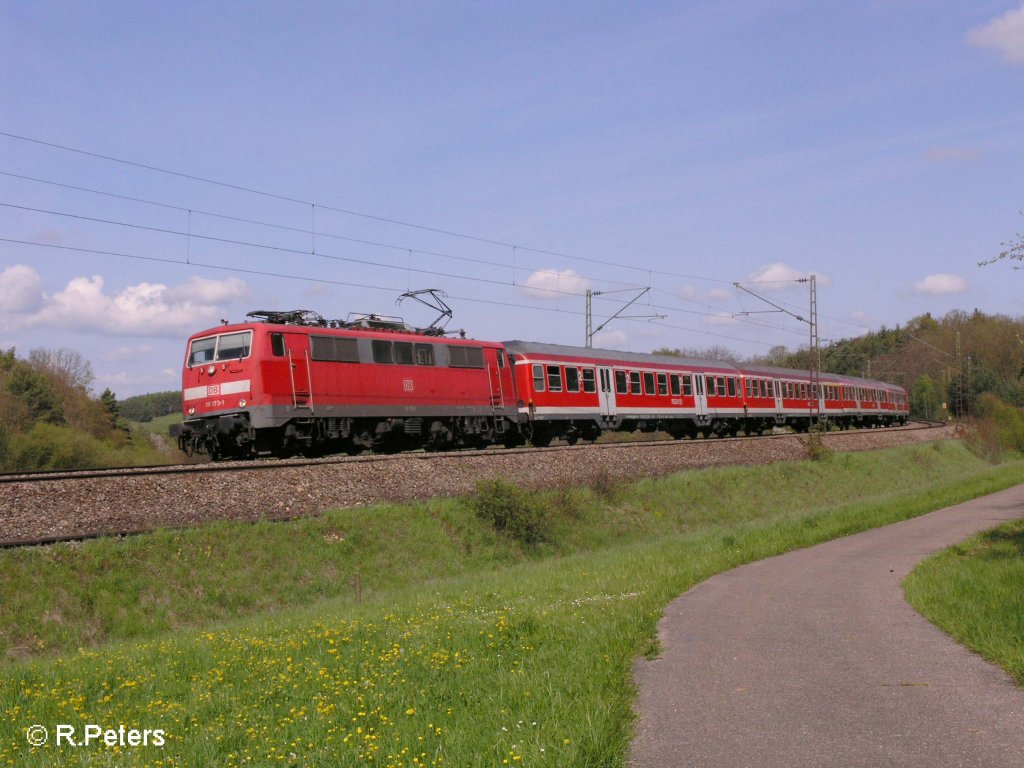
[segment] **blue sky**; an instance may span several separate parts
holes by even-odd
[[[177,387],[184,340],[191,332],[256,309],[310,308],[332,318],[355,312],[398,313],[423,324],[433,317],[394,300],[402,290],[437,286],[449,294],[457,326],[476,337],[583,343],[583,291],[653,287],[631,314],[664,318],[615,321],[597,339],[597,345],[635,350],[724,346],[746,355],[806,342],[807,326],[783,314],[736,315],[770,308],[733,288],[733,282],[818,275],[822,338],[836,339],[954,309],[1024,315],[1024,276],[1005,264],[977,267],[1022,229],[1024,146],[1024,6],[1018,1],[875,0],[828,2],[718,0],[680,3],[5,3],[0,11],[0,255],[0,347],[75,347],[94,364],[97,390],[109,386],[122,396]],[[807,286],[782,281],[754,288],[806,316]],[[595,298],[595,326],[619,308],[628,291]],[[96,154],[224,183],[216,185],[100,158]]]

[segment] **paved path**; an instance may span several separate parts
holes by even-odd
[[[918,518],[735,569],[699,584],[670,605],[659,626],[662,658],[637,664],[638,719],[631,764],[637,768],[808,766],[925,766],[935,768],[959,766],[1024,767],[1024,691],[1000,670],[958,645],[917,614],[903,599],[901,580],[925,556],[1008,519],[1024,516],[1024,485]]]

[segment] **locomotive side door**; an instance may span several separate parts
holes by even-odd
[[[490,403],[493,410],[515,406],[514,391],[514,383],[512,377],[512,369],[504,349],[485,348],[484,352],[489,385]]]
[[[294,407],[311,409],[313,404],[311,381],[311,364],[309,342],[309,335],[286,332],[285,336],[286,346],[286,354],[289,365],[289,379]]]
[[[613,381],[612,369],[607,367],[598,367],[599,391],[599,401],[600,413],[602,417],[614,418],[616,411],[616,406],[615,393]]]

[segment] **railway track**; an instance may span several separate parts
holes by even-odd
[[[701,439],[681,442],[667,440],[526,448],[280,460],[265,460],[196,465],[20,474],[0,476],[0,548],[50,544],[107,536],[132,535],[159,529],[182,529],[217,520],[260,521],[291,519],[333,508],[363,506],[379,502],[402,502],[471,492],[480,478],[502,476],[536,487],[601,480],[624,481],[687,469],[730,464],[755,464],[806,458],[804,437],[787,433],[754,438]],[[919,422],[904,427],[827,432],[825,439],[836,450],[861,450],[940,438],[946,433],[925,434],[945,425]]]
[[[0,484],[69,481],[103,478],[116,478],[203,473],[256,472],[287,468],[368,462],[382,462],[411,458],[428,461],[461,456],[482,456],[567,450],[602,449],[654,446],[676,442],[669,438],[571,445],[561,444],[540,448],[528,446],[509,449],[498,447],[442,452],[413,451],[394,454],[368,454],[353,456],[338,455],[318,458],[263,459],[170,465],[153,465],[121,468],[115,467],[74,470],[52,470],[0,473]],[[945,426],[945,422],[913,421],[904,426],[858,430],[834,431],[827,433],[830,439],[845,435],[869,434],[920,429],[933,429]],[[780,432],[776,434],[758,436],[697,438],[697,441],[727,442],[737,440],[768,440],[792,437],[793,432]],[[681,440],[683,446],[691,441]]]

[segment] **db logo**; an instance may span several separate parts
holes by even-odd
[[[412,379],[403,379],[403,387],[404,391],[409,392],[414,391],[414,383]]]
[[[220,388],[219,384],[214,384],[212,385],[208,385],[208,393],[207,391],[208,396],[214,396],[220,394]]]

